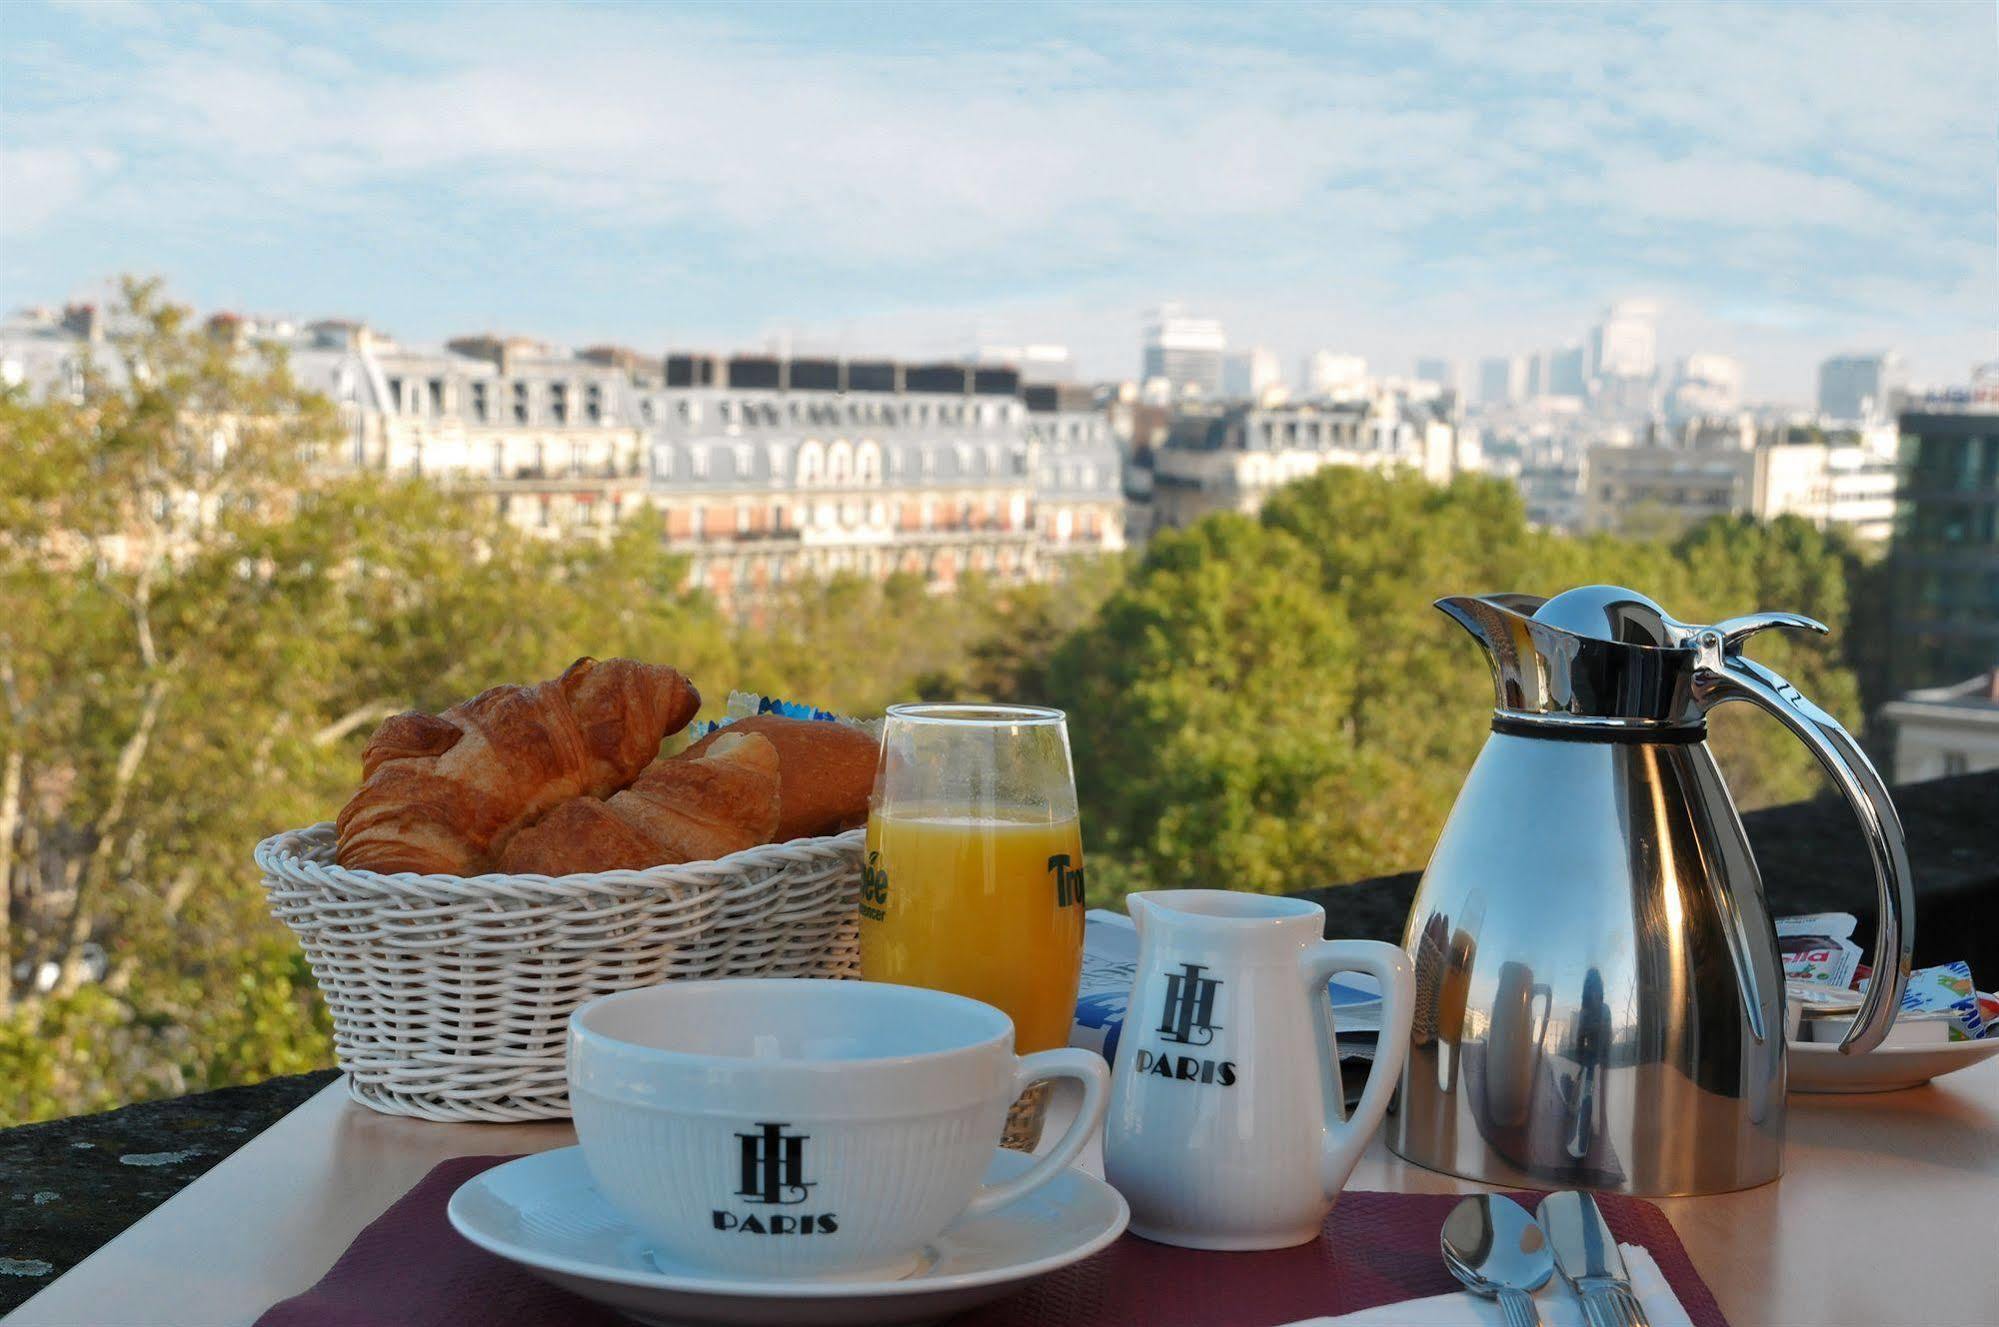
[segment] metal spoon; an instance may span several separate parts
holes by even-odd
[[[1503,1196],[1479,1194],[1468,1196],[1453,1208],[1442,1228],[1440,1238],[1444,1260],[1454,1276],[1477,1295],[1498,1299],[1507,1327],[1539,1327],[1540,1319],[1530,1293],[1547,1282],[1555,1268],[1543,1229],[1523,1206]]]

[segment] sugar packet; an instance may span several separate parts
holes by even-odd
[[[852,718],[822,708],[754,693],[731,691],[722,719],[691,724],[686,731],[690,742],[740,719],[770,714],[786,718],[842,723],[880,739],[884,722],[880,718],[865,720]]]
[[[1850,939],[1858,923],[1853,914],[1826,913],[1776,919],[1775,926],[1785,979],[1827,984],[1837,987],[1851,986],[1862,955],[1862,949]]]

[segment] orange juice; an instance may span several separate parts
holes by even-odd
[[[1001,812],[979,817],[907,807],[872,815],[868,826],[860,927],[862,972],[865,979],[914,985],[960,994],[993,1004],[1013,1017],[1019,1053],[1066,1046],[1074,1017],[1084,926],[1084,880],[1079,822],[1074,818],[1052,822]]]

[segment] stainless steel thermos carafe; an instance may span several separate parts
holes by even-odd
[[[1675,621],[1647,597],[1616,587],[1586,586],[1548,599],[1516,594],[1446,598],[1437,604],[1485,646],[1498,692],[1491,733],[1455,805],[1415,898],[1404,941],[1416,968],[1417,1006],[1397,1105],[1387,1127],[1392,1149],[1418,1164],[1490,1183],[1662,1195],[1713,1192],[1758,1185],[1781,1174],[1785,1105],[1784,991],[1776,939],[1748,842],[1706,740],[1706,712],[1725,701],[1750,701],[1777,717],[1810,748],[1859,815],[1879,892],[1871,985],[1841,1050],[1871,1050],[1892,1025],[1909,972],[1914,899],[1900,822],[1876,770],[1844,727],[1771,671],[1742,655],[1744,640],[1765,627],[1826,629],[1797,614],[1765,613],[1700,627]]]

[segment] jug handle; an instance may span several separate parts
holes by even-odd
[[[1383,1017],[1376,1056],[1355,1109],[1343,1121],[1340,1117],[1342,1102],[1332,1095],[1326,1100],[1321,1178],[1327,1197],[1337,1196],[1386,1111],[1390,1096],[1399,1083],[1408,1046],[1415,1001],[1414,965],[1402,948],[1381,941],[1318,940],[1301,955],[1302,975],[1312,996],[1323,1008],[1327,1000],[1327,984],[1336,973],[1350,971],[1366,973],[1376,979],[1382,991]],[[1319,1051],[1337,1062],[1337,1045],[1330,1039]],[[1327,1076],[1337,1082],[1337,1073]]]
[[[1857,1015],[1838,1048],[1843,1053],[1866,1052],[1879,1045],[1894,1022],[1913,962],[1914,894],[1903,829],[1884,781],[1855,739],[1839,722],[1774,671],[1740,654],[1740,643],[1753,632],[1771,626],[1827,631],[1823,624],[1792,614],[1760,614],[1701,629],[1692,641],[1698,654],[1694,692],[1704,710],[1729,701],[1748,701],[1771,713],[1805,743],[1849,802],[1861,824],[1877,884],[1877,929],[1870,960],[1873,974]]]

